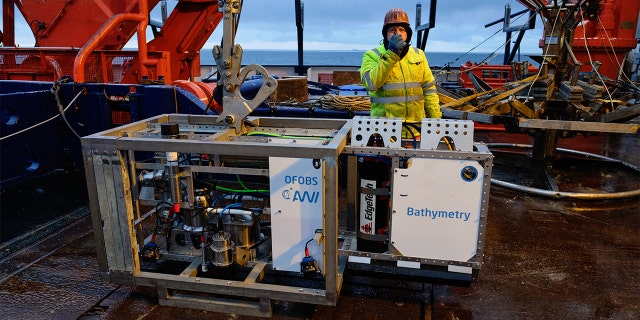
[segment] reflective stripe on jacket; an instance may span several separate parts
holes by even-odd
[[[371,99],[371,116],[397,117],[410,122],[420,122],[424,117],[435,118],[441,118],[442,114],[440,110],[439,101],[436,90],[435,79],[430,69],[424,52],[412,46],[405,57],[401,59],[395,52],[385,49],[383,44],[376,48],[368,51],[364,55],[360,72],[362,84],[369,90]]]

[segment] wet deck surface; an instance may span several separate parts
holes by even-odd
[[[337,306],[323,306],[286,302],[273,302],[273,319],[640,319],[640,203],[640,199],[599,201],[553,200],[492,187],[489,206],[484,263],[477,282],[468,287],[415,283],[347,276]],[[250,317],[159,306],[157,294],[153,288],[114,285],[100,280],[89,218],[85,216],[61,230],[0,260],[0,319],[257,319]],[[606,155],[637,165],[640,157],[638,137],[612,139],[597,137],[582,141],[583,151]],[[476,140],[491,142],[513,141],[513,137],[498,133],[479,133]],[[620,178],[625,187],[640,188],[640,176],[632,172]],[[530,143],[526,136],[519,143]]]

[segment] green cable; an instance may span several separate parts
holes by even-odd
[[[226,192],[245,193],[268,193],[271,191],[269,190],[258,189],[254,190],[248,190],[250,189],[241,190],[223,187],[221,186],[216,186],[216,190],[226,191]]]
[[[264,132],[251,132],[246,134],[249,136],[256,135],[258,135],[281,138],[298,139],[321,140],[327,140],[331,138],[327,137],[319,137],[299,136],[285,135],[272,133]]]
[[[239,175],[236,175],[237,179],[239,183],[244,189],[245,190],[249,190],[248,186],[247,188],[246,186],[241,180]]]

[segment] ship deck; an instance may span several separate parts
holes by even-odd
[[[273,306],[273,319],[640,319],[640,199],[600,200],[550,199],[492,186],[490,197],[484,261],[478,281],[467,287],[430,283],[416,283],[404,280],[373,278],[347,274],[336,306],[330,306],[274,301]],[[153,288],[116,285],[101,281],[94,249],[94,240],[88,210],[81,200],[69,203],[49,203],[38,211],[71,207],[65,217],[48,223],[39,223],[27,233],[17,237],[26,245],[21,246],[14,240],[0,244],[4,256],[0,255],[0,319],[255,319],[251,317],[159,306],[157,293]],[[636,166],[640,165],[640,138],[636,135],[603,135],[565,139],[558,145],[622,160]],[[640,188],[640,178],[637,171],[594,173],[581,167],[570,170],[574,183],[585,189]],[[53,186],[31,186],[26,190],[3,194],[3,217],[13,210],[26,220],[32,209],[61,186],[56,181]],[[488,142],[530,143],[529,136],[487,131],[476,133],[476,141]],[[75,186],[67,188],[67,195],[82,194]],[[14,200],[22,194],[22,201]]]

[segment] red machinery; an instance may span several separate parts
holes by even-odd
[[[131,0],[111,1],[89,0],[82,1],[60,0],[50,0],[44,3],[38,0],[3,0],[3,29],[2,40],[4,47],[0,49],[3,59],[0,69],[0,80],[27,80],[54,81],[65,75],[72,76],[75,82],[139,84],[145,82],[172,84],[189,90],[211,107],[217,108],[212,98],[213,88],[211,84],[185,82],[200,75],[200,50],[222,19],[222,13],[218,11],[218,0],[180,0],[173,11],[161,25],[151,24],[154,31],[154,39],[147,41],[146,29],[150,25],[149,12],[161,1],[157,0]],[[29,24],[36,41],[36,48],[23,49],[15,47],[15,7]],[[137,51],[122,50],[133,35],[137,34]]]
[[[577,15],[575,30],[563,31],[567,26],[560,26],[562,23],[554,23],[553,6],[549,6],[553,1],[541,0],[518,0],[530,10],[540,12],[545,22],[545,37],[540,42],[540,47],[545,49],[545,41],[552,45],[560,37],[564,37],[577,62],[587,66],[598,65],[597,69],[600,74],[612,79],[617,79],[624,67],[627,54],[637,46],[638,40],[635,35],[640,7],[640,3],[636,0],[616,0],[582,1],[581,10]],[[473,88],[478,86],[474,82],[481,81],[493,88],[501,87],[504,83],[515,80],[512,66],[507,64],[501,65],[475,64],[468,62],[460,67],[459,85],[465,88]],[[532,66],[528,66],[527,73],[534,73],[538,70]],[[559,52],[542,52],[546,56]],[[478,80],[470,79],[469,72]],[[582,71],[592,71],[588,67]],[[571,1],[574,5],[580,1]],[[554,25],[556,30],[551,30]]]
[[[539,69],[527,63],[516,63],[513,65],[500,65],[478,64],[468,61],[460,66],[460,73],[458,79],[458,84],[464,88],[475,88],[474,79],[471,78],[469,73],[472,73],[475,78],[480,80],[488,85],[492,88],[496,88],[502,86],[507,82],[511,82],[517,79],[521,79],[526,74],[532,74],[538,71]]]
[[[579,4],[580,10],[576,13],[575,30],[563,30],[572,26],[561,23],[554,23],[559,16],[566,20],[565,15],[576,12],[571,9],[561,13],[553,12],[559,6],[547,7],[547,4],[558,4],[558,1],[536,0],[517,0],[530,9],[539,11],[545,21],[545,37],[541,40],[540,47],[544,48],[551,47],[557,47],[556,42],[564,47],[561,41],[566,41],[569,48],[578,62],[592,66],[597,62],[601,63],[600,67],[595,67],[600,74],[612,79],[617,80],[623,68],[626,55],[636,47],[638,41],[635,37],[640,7],[638,0],[603,0],[593,1],[577,0],[565,1],[574,4]],[[556,52],[544,52],[544,54],[556,54]],[[560,6],[560,11],[565,7]]]
[[[585,62],[598,61],[602,63],[599,70],[600,73],[612,79],[617,79],[627,54],[636,47],[638,39],[635,38],[640,4],[639,0],[601,0],[598,18],[584,17],[582,23],[577,26],[574,33],[573,48],[577,60]]]

